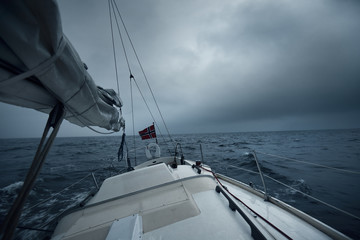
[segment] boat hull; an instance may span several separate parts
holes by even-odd
[[[136,167],[134,171],[128,172],[105,180],[97,194],[83,207],[69,212],[60,221],[53,235],[53,239],[116,239],[166,239],[312,239],[347,239],[344,235],[304,213],[276,199],[264,200],[264,194],[240,182],[222,175],[213,174],[208,166],[201,165],[191,161],[185,161],[184,165],[177,165],[172,156],[148,161]]]

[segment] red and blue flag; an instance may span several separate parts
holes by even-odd
[[[139,131],[139,134],[143,141],[144,140],[154,138],[156,138],[156,134],[154,124],[150,126],[141,131]]]

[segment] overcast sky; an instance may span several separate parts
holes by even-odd
[[[305,0],[301,1],[283,0],[227,0],[223,1],[195,0],[127,0],[117,2],[136,49],[169,129],[171,133],[257,131],[351,128],[360,128],[360,0]],[[63,30],[89,68],[90,73],[97,84],[105,88],[116,88],[115,74],[111,38],[108,4],[106,0],[61,0],[59,4],[63,25]],[[1,103],[0,137],[40,137],[48,116],[42,113]],[[119,41],[117,50],[120,82],[120,94],[124,103],[123,114],[127,124],[126,133],[132,135],[129,76]],[[134,86],[135,129],[140,130],[153,122],[138,92]],[[146,89],[146,85],[128,43],[126,43],[132,70],[147,99],[156,119],[162,127],[155,105]],[[75,126],[65,121],[58,136],[78,136],[97,135],[87,129]]]

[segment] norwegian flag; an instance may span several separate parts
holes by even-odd
[[[154,124],[150,126],[141,131],[139,131],[139,135],[141,136],[142,140],[150,139],[152,138],[156,138],[156,134]]]

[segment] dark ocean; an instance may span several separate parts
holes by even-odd
[[[360,129],[346,130],[298,131],[278,132],[228,133],[173,135],[173,140],[181,144],[185,159],[201,160],[200,144],[202,144],[204,161],[216,171],[246,183],[252,182],[256,188],[263,189],[259,175],[244,170],[257,171],[257,167],[251,152],[255,151],[264,174],[294,188],[290,189],[265,177],[268,193],[324,222],[354,239],[360,239]],[[93,172],[99,183],[108,177],[126,171],[126,162],[118,162],[117,156],[121,135],[106,137],[56,138],[36,183],[25,205],[19,226],[37,228],[54,228],[46,224],[60,212],[79,203],[90,191],[96,188],[90,172]],[[21,186],[36,151],[39,139],[0,139],[0,215],[2,221]],[[144,145],[151,140],[141,141],[138,136],[136,142],[136,160],[138,164],[145,161]],[[16,239],[38,239],[44,236],[32,231],[18,229]],[[317,202],[312,197],[317,198],[358,217],[353,217]],[[159,142],[162,148],[162,157],[174,151],[173,145]],[[130,135],[127,139],[127,145],[133,149],[133,139]],[[135,152],[129,152],[133,165]],[[310,196],[305,196],[293,189],[299,190]],[[317,164],[311,165],[302,162]]]

